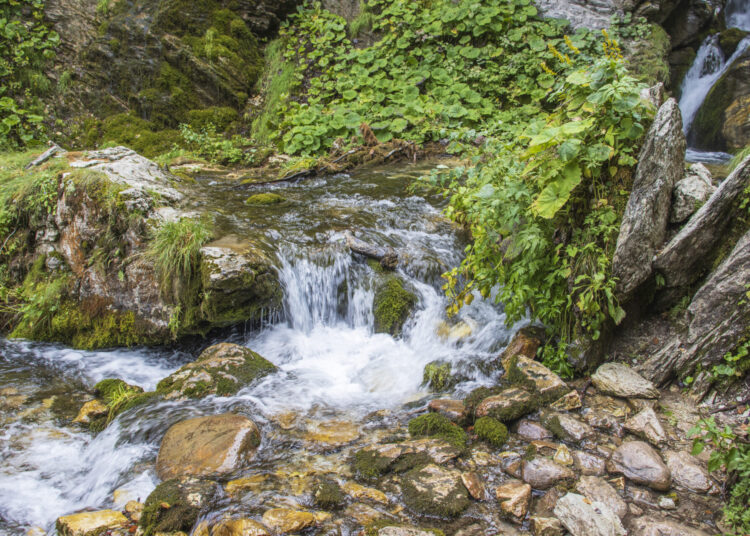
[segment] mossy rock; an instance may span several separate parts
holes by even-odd
[[[394,462],[393,458],[383,455],[375,449],[362,449],[354,453],[353,466],[356,475],[361,479],[367,481],[375,480],[389,472],[391,467]]]
[[[502,422],[510,422],[539,409],[541,402],[539,395],[520,387],[511,387],[501,391],[500,393],[486,398],[480,402],[475,411],[475,415],[478,417],[490,416]]]
[[[387,333],[393,336],[399,336],[404,324],[411,313],[417,301],[416,295],[405,288],[403,282],[395,276],[389,276],[384,283],[377,287],[373,300],[374,328],[376,333]]]
[[[106,402],[110,401],[115,397],[118,392],[127,391],[140,393],[144,393],[142,387],[131,385],[120,379],[104,379],[97,383],[94,387],[95,396]]]
[[[456,382],[454,378],[451,374],[452,366],[449,362],[434,361],[429,363],[424,367],[423,376],[423,385],[429,386],[432,390],[437,392],[444,391],[454,386]]]
[[[649,26],[649,32],[645,39],[637,41],[629,46],[626,54],[630,63],[630,72],[639,79],[650,86],[660,82],[669,83],[670,69],[668,58],[671,49],[670,35],[659,25],[652,22]]]
[[[246,199],[245,203],[251,205],[275,205],[283,203],[286,199],[280,195],[273,193],[261,193],[250,196]]]
[[[209,395],[230,396],[251,383],[277,370],[276,366],[258,354],[245,347],[228,343],[221,343],[210,347],[200,354],[197,360],[184,366],[157,384],[157,392],[168,399],[183,398],[202,398]]]
[[[443,518],[455,518],[468,508],[470,502],[466,488],[461,481],[459,472],[431,464],[420,468],[414,469],[404,475],[401,481],[401,485],[404,502],[408,508],[418,513]]]
[[[464,400],[464,405],[468,415],[474,415],[477,406],[485,399],[498,394],[503,391],[504,387],[500,386],[487,387],[483,386],[477,388],[470,392],[468,396]]]
[[[736,28],[731,28],[721,32],[719,36],[719,45],[727,59],[734,53],[739,43],[750,34],[750,32]]]
[[[190,110],[187,114],[187,123],[194,129],[206,129],[211,127],[215,128],[217,132],[223,132],[229,128],[230,124],[238,120],[239,114],[234,108],[223,106],[212,106],[207,108]]]
[[[190,478],[167,480],[156,487],[146,500],[139,524],[144,536],[152,536],[158,533],[184,532],[189,533],[192,529],[201,511],[209,506],[219,492],[220,488],[215,482]]]
[[[506,426],[499,421],[491,417],[481,417],[474,423],[474,430],[478,437],[495,447],[501,447],[507,442],[508,436],[508,431]]]
[[[313,499],[316,507],[326,511],[335,510],[341,507],[345,502],[345,496],[340,486],[336,481],[329,478],[321,478],[316,480],[313,490]]]
[[[444,440],[456,447],[460,449],[465,448],[468,439],[465,431],[446,417],[437,413],[430,413],[416,417],[408,423],[409,434],[414,437],[436,437]]]

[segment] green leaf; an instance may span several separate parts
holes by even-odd
[[[408,125],[408,120],[401,118],[397,118],[392,121],[391,126],[391,130],[396,133],[401,133],[406,129]]]
[[[545,219],[552,219],[568,200],[572,191],[580,182],[582,178],[581,168],[573,162],[566,165],[556,179],[549,183],[539,194],[532,205],[533,211],[539,216]]]
[[[560,145],[558,149],[558,153],[563,162],[568,162],[572,160],[578,156],[580,150],[581,144],[581,140],[574,138],[572,138],[567,140]]]

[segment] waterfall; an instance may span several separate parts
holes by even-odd
[[[746,0],[728,0],[725,11],[726,24],[727,28],[738,28],[746,31],[750,31],[750,1]]]

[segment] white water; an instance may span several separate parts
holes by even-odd
[[[292,195],[295,189],[321,190],[317,205],[338,210],[367,240],[392,245],[409,256],[399,275],[418,296],[417,312],[407,323],[400,338],[374,333],[372,303],[377,274],[345,249],[341,227],[332,222],[314,222],[315,213],[298,214],[296,219],[288,212],[290,228],[271,231],[279,244],[280,278],[285,289],[284,321],[247,335],[243,342],[276,364],[280,370],[232,397],[182,402],[162,402],[121,415],[114,424],[96,437],[70,426],[59,427],[48,417],[11,419],[0,433],[0,533],[22,534],[30,525],[52,530],[56,517],[86,508],[113,507],[112,491],[124,487],[143,500],[157,483],[152,467],[162,435],[171,424],[188,417],[236,410],[251,416],[261,427],[265,437],[273,436],[273,416],[293,409],[296,413],[358,420],[373,410],[390,409],[399,412],[402,405],[429,395],[421,384],[424,364],[438,359],[450,362],[466,379],[457,389],[462,392],[491,380],[476,365],[497,354],[513,332],[505,327],[502,310],[480,299],[462,310],[458,319],[473,327],[472,333],[462,340],[440,338],[437,334],[447,304],[433,276],[459,261],[463,244],[438,217],[439,211],[421,198],[393,196],[393,177],[339,178],[329,181],[313,181],[305,187],[291,185],[285,194]],[[39,401],[44,395],[36,394],[54,377],[67,384],[77,382],[89,387],[105,377],[118,377],[148,389],[195,355],[137,349],[102,352],[80,352],[56,346],[4,341],[0,354],[0,380],[20,387]],[[294,227],[304,216],[317,225],[313,238]],[[354,225],[355,218],[368,223],[366,228]],[[321,210],[320,219],[329,217]]]
[[[682,112],[683,128],[686,135],[690,133],[693,122],[708,94],[715,84],[731,66],[736,59],[750,47],[750,36],[740,42],[731,57],[727,59],[718,44],[718,34],[708,36],[700,46],[693,64],[682,82],[679,106]],[[750,31],[750,0],[729,0],[725,9],[725,16],[728,29],[734,27]],[[705,152],[691,149],[687,157],[688,161],[695,162],[720,163],[727,161],[732,156],[725,153],[717,152]]]

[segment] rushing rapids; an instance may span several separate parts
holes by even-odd
[[[5,459],[0,476],[0,533],[23,534],[30,526],[52,531],[56,517],[82,509],[121,506],[112,496],[144,499],[157,483],[153,465],[162,436],[170,425],[184,418],[233,411],[249,415],[263,428],[263,446],[248,473],[292,471],[320,452],[277,424],[291,415],[313,430],[318,422],[362,423],[365,415],[377,410],[389,410],[396,422],[408,413],[409,403],[423,399],[427,393],[421,384],[424,365],[437,359],[453,363],[464,379],[457,389],[462,392],[492,380],[478,365],[507,342],[512,332],[504,327],[503,311],[480,299],[462,310],[459,321],[470,327],[460,339],[437,335],[446,320],[439,273],[458,262],[463,243],[435,206],[407,192],[409,179],[427,169],[390,169],[327,177],[276,188],[287,200],[282,208],[249,208],[241,202],[248,194],[222,178],[201,179],[203,189],[225,189],[222,205],[214,207],[220,229],[238,241],[249,234],[262,237],[265,247],[276,255],[285,294],[283,314],[269,319],[260,330],[237,330],[228,338],[246,345],[275,363],[280,370],[231,397],[211,397],[198,401],[156,403],[127,412],[96,437],[71,425],[70,420],[95,382],[104,378],[119,378],[148,390],[181,365],[196,358],[197,350],[138,349],[88,352],[20,341],[3,341],[0,362],[0,384],[14,386],[25,399],[21,410],[4,412],[0,455]],[[372,308],[375,271],[346,248],[343,234],[349,229],[371,242],[398,248],[404,261],[397,272],[418,296],[418,305],[399,338],[374,333]],[[345,463],[346,452],[326,456],[325,464],[334,467]],[[75,408],[60,412],[63,400]],[[208,203],[208,197],[196,196],[195,203]],[[283,501],[283,486],[274,500]]]

